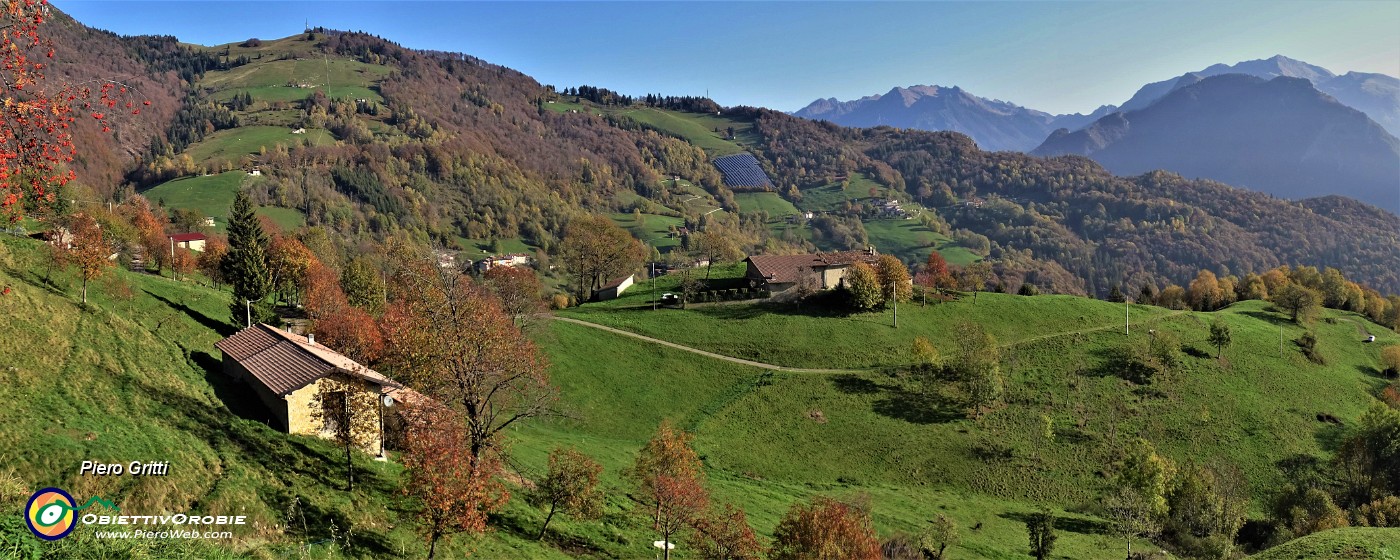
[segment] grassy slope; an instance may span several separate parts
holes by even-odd
[[[1301,538],[1250,557],[1253,560],[1301,560],[1324,559],[1391,560],[1400,557],[1400,528],[1343,528],[1326,531]]]
[[[691,113],[646,107],[603,107],[587,101],[573,102],[571,98],[564,97],[554,103],[546,104],[547,109],[562,113],[572,111],[596,114],[609,114],[628,117],[681,138],[705,150],[712,157],[736,154],[747,150],[744,146],[756,144],[759,139],[750,122],[716,115]],[[735,137],[732,141],[726,137],[728,127],[734,127]]]
[[[390,67],[380,65],[368,64],[344,58],[325,58],[307,52],[310,43],[291,38],[265,44],[257,49],[233,49],[232,57],[242,54],[255,58],[260,52],[265,58],[225,71],[210,71],[201,81],[201,86],[215,88],[214,99],[222,101],[230,99],[236,94],[251,93],[255,101],[282,102],[298,101],[306,98],[316,91],[325,92],[331,99],[344,98],[383,100],[373,86],[390,73]],[[298,58],[279,60],[287,52]],[[302,84],[314,87],[291,87],[287,84]]]
[[[240,171],[231,171],[215,175],[191,177],[176,179],[151,188],[142,193],[151,201],[164,203],[167,207],[193,209],[207,216],[215,218],[216,230],[222,232],[227,226],[227,218],[236,194],[245,182],[261,180]],[[261,207],[256,210],[258,214],[266,216],[285,230],[293,230],[305,224],[305,216],[298,210],[275,207]]]
[[[923,225],[916,219],[865,220],[864,225],[871,243],[882,253],[894,254],[906,263],[924,263],[932,251],[938,251],[950,264],[965,265],[982,259],[965,248],[953,244],[951,239],[936,232]]]
[[[1147,393],[1096,370],[1101,351],[1119,343],[1120,306],[1076,298],[981,295],[975,306],[969,299],[922,309],[907,305],[897,332],[877,316],[813,317],[767,312],[751,306],[720,306],[652,314],[626,309],[650,295],[640,289],[617,302],[572,312],[593,321],[608,315],[637,324],[665,325],[666,339],[706,341],[719,328],[732,340],[757,339],[771,361],[813,359],[799,345],[832,350],[824,366],[860,363],[845,339],[861,337],[867,354],[899,354],[916,333],[941,341],[949,323],[964,318],[985,323],[1007,346],[1008,405],[975,423],[961,418],[954,406],[919,392],[910,380],[880,372],[826,375],[778,373],[708,359],[580,326],[557,323],[536,326],[536,337],[549,355],[564,417],[524,425],[511,433],[522,470],[532,476],[542,471],[548,448],[573,445],[603,461],[609,506],[603,521],[557,520],[549,545],[530,540],[543,515],[515,499],[495,520],[496,533],[473,544],[477,557],[562,558],[561,548],[592,557],[646,556],[652,535],[634,515],[620,473],[663,417],[694,431],[716,496],[747,508],[759,533],[768,535],[789,504],[817,493],[847,497],[869,494],[881,535],[917,530],[933,513],[950,513],[965,529],[958,558],[1016,558],[1024,554],[1021,515],[1043,504],[1076,511],[1093,502],[1115,442],[1141,432],[1179,462],[1189,457],[1238,464],[1259,490],[1273,484],[1270,463],[1285,452],[1317,452],[1333,433],[1311,417],[1324,411],[1349,421],[1361,413],[1379,382],[1370,370],[1380,345],[1362,345],[1350,313],[1317,324],[1330,367],[1308,366],[1291,350],[1277,359],[1277,327],[1258,303],[1241,304],[1221,313],[1236,331],[1228,368],[1209,358],[1188,357],[1184,371]],[[124,509],[189,508],[214,512],[237,509],[261,521],[257,534],[240,537],[229,550],[261,556],[286,554],[308,540],[328,555],[331,522],[354,529],[349,556],[412,556],[419,543],[394,492],[395,466],[361,460],[363,487],[353,501],[337,488],[336,450],[314,439],[284,436],[229,411],[223,402],[237,402],[217,374],[213,344],[227,309],[224,294],[149,276],[118,273],[134,290],[131,299],[110,296],[116,288],[94,288],[94,311],[82,311],[71,299],[72,278],[60,277],[53,292],[38,277],[36,243],[6,239],[0,262],[0,283],[16,288],[0,308],[15,319],[0,325],[0,399],[34,404],[0,415],[4,467],[34,485],[53,484],[117,499]],[[166,479],[79,479],[72,472],[81,459],[126,460],[165,453],[177,466]],[[1073,558],[1115,558],[1119,549],[1092,517],[1069,513],[1058,551]],[[1203,348],[1205,316],[1134,307],[1134,320],[1177,332],[1188,347]],[[1041,446],[1026,436],[1047,410],[1057,426],[1057,441]],[[279,529],[293,500],[303,503],[310,531]],[[1014,449],[1011,459],[983,461],[973,451],[991,440]],[[112,551],[78,538],[66,550],[95,557]],[[158,548],[151,556],[216,556],[212,550]],[[1382,344],[1400,340],[1372,325]],[[717,274],[735,274],[736,265],[717,269]]]
[[[758,192],[756,193],[735,193],[735,199],[740,207],[740,213],[751,213],[766,212],[772,217],[780,218],[800,213],[793,204],[774,192]]]
[[[82,495],[97,494],[116,501],[126,511],[236,511],[253,517],[259,529],[217,549],[185,544],[135,544],[133,554],[160,557],[285,556],[310,541],[312,557],[415,557],[418,540],[392,489],[399,473],[394,465],[360,459],[361,485],[353,499],[338,489],[337,450],[316,439],[285,436],[230,411],[223,403],[247,399],[219,379],[213,342],[219,339],[227,303],[223,294],[146,275],[114,273],[134,290],[130,299],[107,295],[120,289],[93,288],[93,310],[83,311],[70,297],[72,278],[59,274],[52,292],[37,276],[37,244],[6,240],[0,263],[0,283],[16,288],[0,305],[20,320],[0,326],[0,344],[4,344],[6,380],[0,388],[0,398],[34,404],[4,415],[0,436],[9,456],[27,459],[5,462],[5,470],[36,486],[54,484]],[[599,523],[557,519],[552,534],[571,551],[597,557],[628,558],[646,554],[653,535],[631,511],[626,482],[619,474],[662,417],[701,433],[700,451],[708,457],[728,447],[708,434],[733,429],[733,413],[751,392],[777,390],[761,370],[706,360],[578,326],[551,323],[538,334],[554,362],[553,373],[567,418],[530,425],[512,434],[523,469],[533,475],[543,469],[546,450],[560,444],[577,446],[607,466],[608,513]],[[790,503],[818,492],[848,497],[867,491],[874,499],[881,533],[915,529],[934,511],[947,511],[984,528],[968,536],[963,549],[1001,556],[1007,542],[1020,542],[1020,526],[1013,516],[1034,508],[1031,504],[880,484],[865,487],[788,477],[766,480],[714,464],[709,472],[716,495],[749,508],[760,531],[767,534]],[[449,545],[448,554],[470,547],[482,558],[564,558],[560,549],[530,540],[543,515],[522,505],[518,495],[496,519],[497,531],[489,538]],[[118,461],[150,456],[173,461],[171,477],[135,480],[79,478],[73,466],[84,458]],[[82,531],[52,552],[65,557],[108,557],[128,544],[95,543]],[[1097,536],[1066,534],[1061,546],[1081,558],[1097,558]],[[348,541],[333,541],[332,522],[342,539],[346,528],[354,530]],[[48,347],[57,352],[27,353],[19,348]],[[297,528],[305,514],[309,528],[304,534]],[[657,384],[656,372],[667,372],[667,381]]]
[[[874,372],[850,376],[777,378],[778,391],[752,395],[732,410],[733,420],[709,435],[716,441],[742,441],[780,433],[783,437],[764,437],[764,454],[747,453],[747,446],[729,446],[711,456],[733,470],[757,473],[765,478],[848,479],[900,485],[945,484],[969,493],[1065,504],[1090,504],[1101,479],[1098,469],[1112,462],[1119,443],[1141,433],[1177,460],[1222,461],[1241,467],[1258,495],[1278,481],[1272,463],[1291,453],[1321,453],[1338,429],[1315,420],[1322,412],[1350,421],[1361,415],[1382,383],[1374,367],[1381,346],[1400,342],[1395,333],[1368,324],[1380,344],[1362,344],[1355,314],[1333,312],[1316,326],[1330,365],[1318,367],[1303,360],[1291,342],[1278,354],[1279,325],[1290,342],[1304,330],[1283,322],[1260,302],[1245,302],[1218,313],[1233,329],[1236,342],[1218,363],[1204,341],[1211,315],[1132,306],[1133,338],[1147,337],[1146,328],[1175,332],[1188,352],[1182,370],[1146,389],[1113,376],[1105,355],[1124,343],[1121,305],[1063,296],[1020,297],[993,293],[921,309],[916,303],[901,306],[901,329],[889,328],[889,313],[817,317],[774,306],[720,305],[658,311],[627,307],[645,301],[650,292],[643,289],[610,307],[586,307],[568,312],[573,316],[725,354],[789,366],[866,368],[904,364],[912,338],[924,335],[946,351],[951,324],[965,320],[981,323],[1002,342],[1010,404],[969,430],[954,403],[938,395],[926,396],[913,381]],[[1042,453],[1029,437],[1041,413],[1051,414],[1061,442],[1044,450],[1040,468],[1029,457]],[[981,441],[998,441],[1017,449],[1015,459],[984,464],[970,456]],[[820,409],[830,423],[817,425],[802,413]]]
[[[652,214],[642,214],[642,223],[639,223],[632,213],[613,213],[608,216],[617,224],[648,245],[656,248],[662,252],[667,252],[680,245],[680,237],[669,237],[669,226],[679,227],[683,225],[683,219],[675,217]]]
[[[851,498],[863,493],[871,496],[877,527],[882,535],[918,530],[939,511],[951,515],[960,522],[966,539],[955,553],[959,558],[1013,558],[1019,556],[1025,529],[1017,517],[1037,507],[1029,501],[974,495],[945,484],[894,480],[879,473],[890,466],[884,450],[859,443],[869,435],[894,427],[887,439],[910,435],[907,423],[871,415],[869,398],[831,391],[826,382],[814,384],[809,376],[770,373],[763,370],[701,358],[581,326],[558,323],[545,326],[541,339],[554,365],[554,381],[561,389],[567,419],[535,424],[518,432],[516,450],[525,462],[541,470],[548,448],[559,443],[575,446],[599,459],[605,466],[604,481],[615,504],[629,488],[620,473],[664,417],[697,434],[697,449],[707,463],[711,488],[718,498],[745,507],[759,534],[768,535],[791,503],[819,494]],[[1063,532],[1058,550],[1075,558],[1114,558],[1117,549],[1104,550],[1100,523],[1072,513],[1074,530]],[[814,446],[794,456],[772,440],[793,436],[806,438],[815,433],[828,440],[828,445]],[[815,392],[835,400],[825,405],[830,421],[820,425],[805,416]],[[775,432],[753,417],[771,414],[796,422]],[[611,518],[600,529],[594,524],[564,523],[572,531],[613,533]],[[830,448],[845,448],[831,455]]]
[[[264,147],[270,149],[279,144],[291,145],[295,143],[309,142],[315,145],[331,145],[336,141],[329,132],[322,129],[312,129],[303,134],[292,134],[290,128],[278,126],[243,126],[214,132],[199,142],[190,146],[186,151],[196,163],[211,161],[223,162],[228,161],[237,162],[244,156],[259,154]]]
[[[802,210],[821,211],[831,211],[837,209],[846,201],[854,202],[870,198],[870,189],[874,188],[877,192],[877,199],[882,200],[888,197],[890,190],[862,173],[853,173],[850,178],[850,187],[842,189],[840,183],[834,183],[802,190],[802,200],[795,205]]]

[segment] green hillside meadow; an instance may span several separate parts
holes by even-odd
[[[1318,412],[1353,420],[1374,400],[1376,348],[1400,338],[1351,314],[1330,311],[1317,325],[1329,366],[1311,366],[1290,344],[1278,355],[1278,327],[1289,341],[1302,332],[1256,301],[1219,311],[1236,332],[1236,343],[1217,362],[1202,341],[1209,315],[1130,306],[1131,338],[1152,329],[1175,331],[1189,351],[1183,371],[1145,389],[1098,370],[1105,350],[1123,343],[1123,306],[1076,297],[985,294],[931,306],[902,305],[899,330],[889,327],[889,314],[812,315],[772,305],[714,304],[650,311],[649,288],[640,286],[622,300],[570,310],[566,315],[713,351],[784,366],[850,369],[823,373],[777,371],[722,361],[577,324],[541,320],[531,331],[550,359],[552,381],[561,390],[560,416],[523,425],[509,434],[520,475],[540,476],[550,448],[573,445],[605,465],[606,515],[599,521],[556,520],[545,542],[533,540],[543,514],[523,504],[519,486],[485,538],[451,540],[447,552],[484,558],[649,558],[652,534],[629,497],[630,486],[620,474],[663,418],[695,433],[714,496],[743,507],[765,539],[791,503],[817,495],[869,499],[880,536],[917,531],[939,512],[957,520],[965,535],[953,558],[1019,558],[1025,554],[1023,515],[1047,505],[1064,517],[1057,558],[1121,558],[1121,544],[1091,512],[1115,447],[1140,434],[1176,461],[1228,462],[1242,468],[1257,495],[1280,482],[1271,462],[1288,453],[1320,453],[1337,428],[1316,422]],[[72,273],[46,274],[41,244],[9,237],[0,242],[0,284],[14,290],[0,301],[0,399],[29,404],[0,410],[0,497],[18,509],[32,487],[53,485],[114,500],[126,511],[239,512],[253,521],[230,542],[187,544],[133,541],[99,543],[80,533],[53,546],[14,538],[16,517],[0,520],[0,557],[34,550],[52,558],[167,557],[419,557],[421,548],[409,507],[397,493],[398,465],[357,458],[361,479],[354,494],[344,493],[336,448],[318,439],[280,434],[264,425],[246,394],[223,380],[213,343],[230,332],[226,293],[146,274],[114,271],[94,286],[89,306],[78,304]],[[973,422],[900,371],[914,335],[944,341],[953,323],[980,322],[1002,342],[1009,404]],[[84,459],[116,461],[155,456],[173,462],[166,478],[80,478],[75,467]],[[1053,417],[1056,439],[1046,445],[1028,438],[1041,413]],[[1362,344],[1362,329],[1378,334],[1380,344]],[[984,459],[986,448],[1010,449],[1007,455]],[[717,267],[716,275],[735,275],[740,267]]]

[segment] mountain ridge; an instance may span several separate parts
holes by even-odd
[[[927,130],[948,130],[966,134],[985,149],[996,151],[1026,151],[1034,147],[1052,131],[1062,127],[1078,128],[1114,110],[1114,106],[1102,106],[1088,115],[1074,114],[1057,115],[1021,106],[1011,102],[977,96],[957,86],[916,85],[907,87],[895,87],[883,94],[872,95],[849,101],[841,101],[834,98],[819,99],[790,114],[799,117],[856,127],[889,126]]]
[[[1119,107],[1120,111],[1131,111],[1145,108],[1172,91],[1208,77],[1226,74],[1242,74],[1268,79],[1279,77],[1301,78],[1307,80],[1317,89],[1334,97],[1343,104],[1361,111],[1381,125],[1392,135],[1400,137],[1400,78],[1377,73],[1367,73],[1352,71],[1339,75],[1325,68],[1276,54],[1272,58],[1244,61],[1231,65],[1217,63],[1199,71],[1189,72],[1175,78],[1146,84]]]
[[[1192,82],[1175,89],[1146,107],[1107,116],[1078,131],[1058,130],[1031,154],[1045,156],[1072,154],[1090,156],[1114,173],[1131,175],[1165,168],[1192,177],[1205,177],[1295,200],[1338,193],[1400,214],[1400,141],[1364,114],[1317,90],[1304,78],[1279,76],[1268,80],[1248,75],[1231,73],[1201,78],[1185,77],[1178,80]]]

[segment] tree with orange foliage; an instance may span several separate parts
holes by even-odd
[[[144,197],[136,196],[125,207],[130,208],[131,222],[136,231],[139,242],[144,251],[146,262],[155,262],[157,272],[171,264],[172,257],[169,253],[169,241],[164,226],[165,220],[151,207]]]
[[[205,275],[213,284],[216,289],[223,283],[222,262],[229,248],[227,241],[221,236],[210,236],[206,241],[204,249],[197,258],[196,265],[199,271]]]
[[[653,525],[668,545],[675,535],[693,522],[706,507],[708,497],[703,488],[703,470],[698,456],[690,446],[693,435],[676,428],[668,420],[662,422],[653,438],[643,447],[628,475],[636,482],[645,503],[650,507]]]
[[[383,351],[384,339],[374,319],[364,310],[349,304],[341,288],[336,272],[314,260],[309,267],[304,284],[304,305],[311,322],[311,331],[319,338],[321,343],[361,363],[369,363],[377,360]]]
[[[693,540],[693,547],[697,556],[704,560],[757,560],[762,557],[763,548],[748,523],[745,512],[732,504],[726,503],[722,509],[716,509],[695,522],[695,534]]]
[[[949,269],[946,261],[942,255],[936,251],[932,251],[927,259],[924,271],[928,274],[932,287],[940,289],[950,289],[955,286],[955,281]]]
[[[382,366],[441,404],[456,411],[470,442],[471,455],[480,458],[495,445],[502,431],[518,422],[549,413],[557,394],[549,382],[544,356],[503,311],[499,299],[460,272],[442,268],[426,257],[398,246],[392,252],[393,278],[391,300],[379,322],[386,343]]]
[[[1188,286],[1187,291],[1187,299],[1192,308],[1199,311],[1215,311],[1224,301],[1223,292],[1218,279],[1215,274],[1207,270],[1201,270]]]
[[[171,262],[172,273],[172,277],[177,280],[188,275],[196,269],[197,262],[197,258],[192,250],[176,247],[174,250],[173,258]]]
[[[927,259],[924,269],[915,275],[914,282],[923,288],[922,293],[932,290],[940,292],[956,288],[956,280],[949,270],[947,262],[937,251],[932,251]],[[921,305],[926,303],[926,297],[921,297]]]
[[[700,515],[708,506],[709,495],[698,477],[661,475],[655,478],[653,488],[657,506],[655,521],[656,529],[662,538],[664,555],[665,560],[670,560],[670,545],[678,534],[694,525]]]
[[[849,504],[824,497],[817,497],[809,504],[795,504],[778,524],[774,532],[776,542],[770,556],[771,560],[879,560],[881,556],[879,542],[868,512]]]
[[[543,539],[550,521],[558,511],[583,519],[596,518],[602,514],[603,496],[598,487],[598,478],[603,469],[596,461],[576,450],[557,447],[549,454],[547,474],[528,495],[527,500],[532,506],[549,509],[536,539]]]
[[[312,323],[312,331],[316,334],[319,342],[361,363],[368,363],[377,360],[384,350],[384,338],[374,318],[362,309],[351,306],[346,306]]]
[[[110,132],[107,110],[117,111],[117,96],[127,93],[127,87],[105,81],[95,92],[91,87],[79,84],[49,82],[44,75],[54,54],[53,41],[43,35],[41,27],[51,12],[46,0],[7,0],[0,15],[0,216],[12,224],[24,217],[26,206],[40,211],[53,203],[59,190],[77,177],[68,165],[78,153],[71,134],[77,108],[99,123],[104,133]],[[135,114],[141,110],[128,101],[124,108]]]
[[[72,236],[72,244],[63,257],[78,268],[82,279],[82,303],[87,304],[87,289],[89,282],[101,276],[113,263],[109,258],[112,253],[111,245],[105,237],[100,225],[94,218],[85,213],[79,213],[74,215],[70,221],[69,230]]]
[[[438,541],[455,533],[479,534],[488,531],[486,516],[504,505],[510,496],[498,479],[503,467],[495,454],[476,455],[470,451],[473,444],[457,427],[463,423],[451,410],[433,405],[411,406],[404,413],[406,423],[405,448],[401,458],[407,474],[404,493],[420,503],[419,529],[428,542],[428,559],[434,558]]]

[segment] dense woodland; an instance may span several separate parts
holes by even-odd
[[[802,120],[764,109],[736,108],[726,114],[752,120],[764,139],[758,153],[781,183],[801,189],[853,171],[863,171],[884,184],[907,191],[913,197],[947,201],[985,199],[985,205],[939,208],[940,215],[954,228],[969,229],[992,240],[991,257],[998,260],[1010,249],[1028,250],[1036,260],[1054,261],[1083,281],[1081,290],[1103,297],[1114,285],[1153,282],[1186,282],[1195,271],[1206,267],[1222,274],[1260,272],[1285,263],[1336,267],[1359,281],[1391,293],[1400,291],[1400,217],[1338,197],[1291,202],[1205,180],[1189,180],[1170,173],[1154,172],[1135,177],[1115,177],[1085,157],[1037,158],[1018,153],[981,151],[963,134],[880,128],[861,130]],[[1048,286],[1054,291],[1074,292],[1074,286]]]

